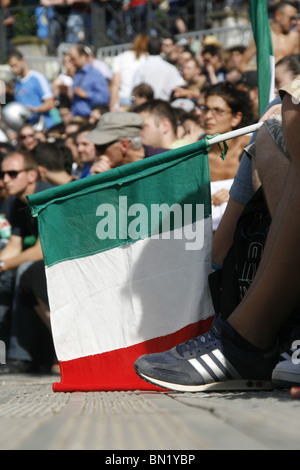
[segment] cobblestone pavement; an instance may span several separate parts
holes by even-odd
[[[52,385],[56,377],[19,375],[20,376],[2,376],[0,382],[0,449],[5,450],[107,450],[157,450],[190,451],[194,450],[283,449],[300,449],[299,429],[300,415],[300,400],[296,400],[291,397],[288,390],[275,390],[271,392],[252,392],[183,394],[162,392],[99,392],[53,393]]]

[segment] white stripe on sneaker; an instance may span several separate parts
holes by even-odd
[[[225,370],[230,374],[232,379],[236,379],[240,378],[240,375],[234,367],[223,354],[219,349],[211,351],[210,355],[206,354],[201,356],[201,360],[209,367],[220,381],[228,380],[229,379],[221,369],[215,360],[215,359],[221,363]],[[206,383],[216,382],[213,378],[205,368],[198,360],[194,358],[189,360],[190,363],[201,375]]]
[[[215,382],[215,381],[202,365],[200,364],[198,360],[194,358],[189,360],[190,364],[196,369],[203,378],[205,382],[206,383],[210,383]]]
[[[229,373],[231,374],[232,378],[238,379],[236,378],[241,378],[240,374],[237,371],[223,354],[219,349],[215,349],[217,350],[213,350],[212,353],[218,360]]]
[[[201,356],[201,358],[210,368],[215,374],[218,378],[220,381],[228,379],[224,373],[220,368],[208,354],[204,354],[206,355]]]

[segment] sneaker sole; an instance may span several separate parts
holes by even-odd
[[[198,392],[221,391],[248,391],[252,390],[256,391],[261,390],[270,390],[274,389],[274,384],[270,381],[248,380],[232,380],[224,382],[216,382],[208,384],[202,385],[193,385],[189,386],[187,385],[175,384],[166,382],[156,379],[147,376],[137,371],[138,376],[147,382],[168,390],[180,392]]]
[[[300,386],[300,380],[299,374],[287,373],[286,371],[284,374],[284,379],[282,378],[282,374],[278,374],[276,377],[276,373],[273,373],[272,380],[273,384],[280,387],[287,388],[294,386]]]

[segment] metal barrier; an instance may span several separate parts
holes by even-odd
[[[186,39],[199,49],[203,38],[208,35],[214,35],[225,49],[235,45],[248,45],[252,36],[252,30],[247,17],[247,8],[243,8],[236,11],[220,10],[225,1],[217,0],[188,0],[183,2],[182,17],[189,28],[189,32],[176,35],[177,40]],[[97,58],[104,60],[110,65],[114,57],[130,48],[132,43],[124,31],[125,19],[124,12],[113,7],[115,0],[106,2],[94,0],[91,4],[92,13],[91,33],[96,52]],[[38,70],[45,74],[50,80],[54,79],[61,71],[64,53],[69,49],[72,44],[63,42],[58,46],[56,55],[49,55],[49,38],[40,38],[38,34],[29,37],[18,36],[13,39],[13,45],[22,51],[30,68]],[[161,36],[169,33],[168,15],[164,15],[162,20],[155,20],[156,33]],[[155,0],[148,0],[148,14],[145,26],[145,32],[149,32],[153,24],[152,10],[158,11]],[[0,21],[0,63],[6,64],[5,56],[7,51],[4,37],[5,29]],[[18,15],[21,11],[26,11],[29,19],[32,18],[33,22],[36,9],[36,5],[29,5],[10,9],[11,13]],[[107,37],[112,26],[111,20],[120,33],[121,43],[115,44]],[[0,66],[0,72],[7,74],[4,66]],[[0,7],[0,20],[3,16],[3,12]]]
[[[248,46],[252,37],[252,30],[251,25],[236,25],[232,27],[225,27],[215,28],[199,31],[195,31],[175,36],[177,40],[186,39],[193,42],[194,41],[199,43],[199,47],[204,38],[209,35],[214,35],[222,45],[224,50],[233,46],[239,45]],[[97,50],[97,57],[102,60],[105,60],[109,65],[113,58],[131,47],[131,43],[125,43],[127,44],[116,45],[99,48]]]
[[[197,42],[200,48],[201,43],[204,38],[209,35],[214,35],[223,46],[224,50],[236,45],[242,45],[246,46],[249,44],[252,37],[252,30],[250,25],[236,25],[232,27],[225,27],[215,28],[187,33],[175,36],[177,40],[186,39],[192,42]],[[72,44],[68,43],[61,43],[57,50],[57,57],[53,57],[45,55],[43,56],[30,55],[25,53],[26,60],[30,68],[41,71],[43,73],[51,80],[57,77],[62,68],[64,54],[69,50]],[[125,44],[115,45],[98,48],[96,54],[98,59],[103,60],[110,66],[114,57],[127,50],[131,47],[131,43],[123,43]]]

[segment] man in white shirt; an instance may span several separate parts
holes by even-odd
[[[173,90],[177,87],[184,86],[185,82],[177,68],[163,59],[160,55],[161,47],[161,41],[157,38],[150,38],[148,45],[149,56],[143,64],[136,71],[133,83],[133,87],[143,83],[150,85],[154,91],[154,95],[155,99],[161,99],[167,101],[169,101]]]

